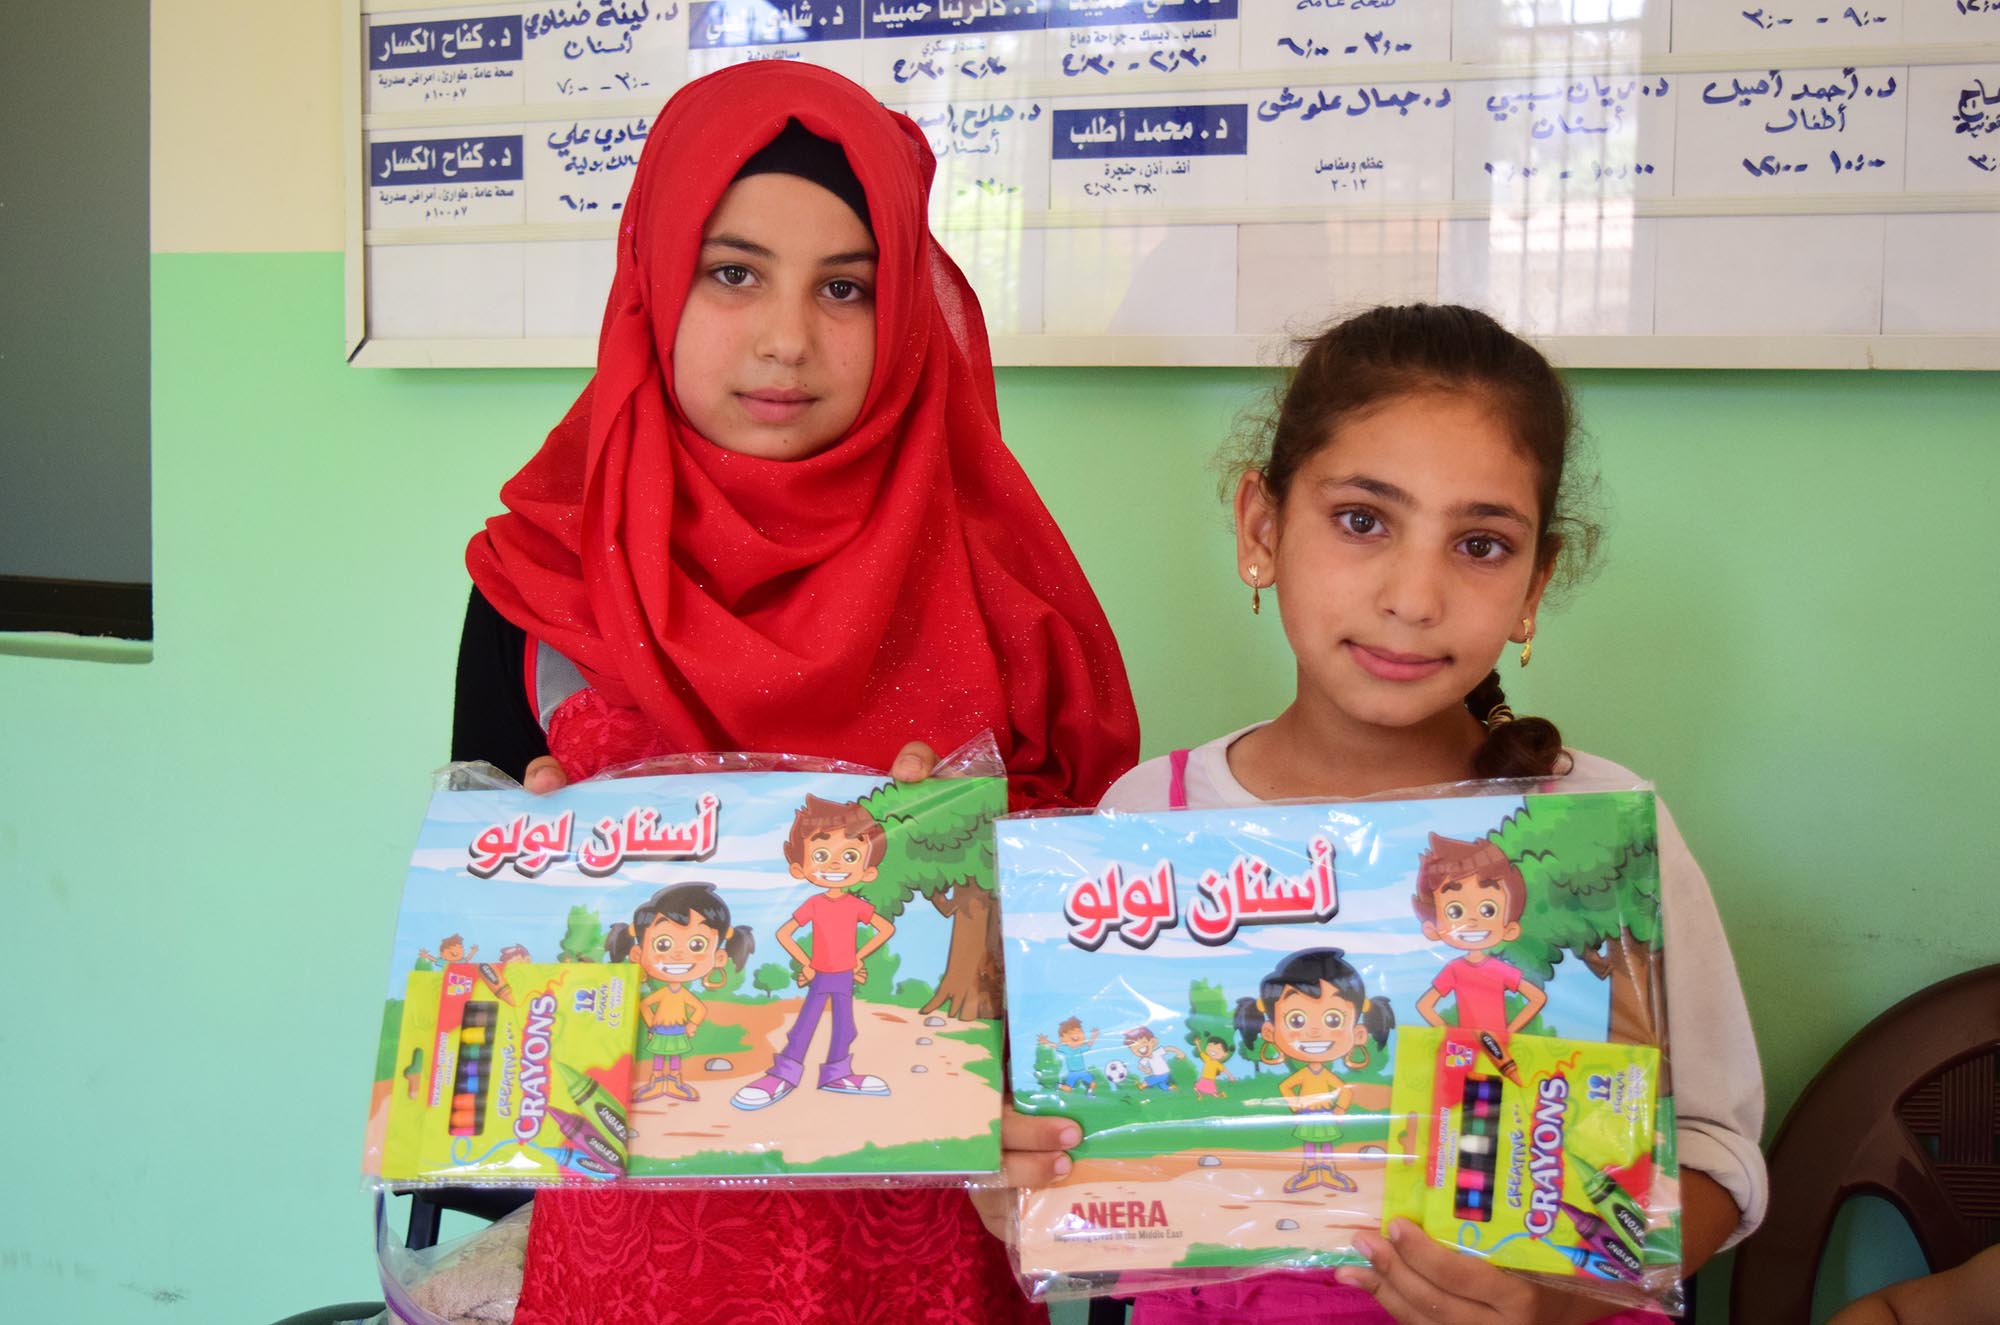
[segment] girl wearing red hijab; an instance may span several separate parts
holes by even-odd
[[[712,750],[768,751],[841,758],[920,776],[930,761],[912,735],[949,749],[985,730],[998,737],[1015,805],[1090,804],[1136,757],[1137,723],[1115,640],[1065,541],[1000,438],[989,353],[975,296],[926,225],[933,157],[918,127],[829,70],[761,61],[708,75],[679,91],[653,124],[624,213],[594,378],[533,460],[501,489],[505,508],[467,548],[474,591],[461,652],[453,757],[490,759],[541,791],[647,755]],[[518,1322],[1000,1322],[1036,1318],[961,1191],[923,1188],[892,1191],[552,1191],[537,1198]]]

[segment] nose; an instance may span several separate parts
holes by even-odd
[[[1419,549],[1398,549],[1386,559],[1378,595],[1378,607],[1384,614],[1412,626],[1433,625],[1441,618],[1444,606],[1444,580],[1446,569],[1441,560]]]
[[[812,341],[812,316],[814,311],[810,297],[801,298],[786,296],[764,301],[765,316],[759,328],[757,351],[759,357],[771,362],[794,367],[806,362]]]

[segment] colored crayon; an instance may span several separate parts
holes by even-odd
[[[592,1177],[611,1178],[618,1176],[618,1172],[607,1168],[593,1156],[572,1147],[564,1147],[548,1152],[560,1166]]]
[[[558,1060],[556,1066],[572,1101],[581,1106],[595,1093],[605,1091],[597,1079],[589,1074],[573,1067],[569,1063]]]
[[[1597,1216],[1564,1202],[1559,1202],[1560,1209],[1569,1216],[1586,1245],[1591,1251],[1612,1261],[1636,1276],[1642,1270],[1642,1263],[1638,1255],[1620,1239],[1610,1224]]]
[[[1494,1149],[1494,1140],[1491,1136],[1471,1134],[1469,1133],[1461,1136],[1459,1149],[1462,1154],[1471,1154],[1484,1156],[1492,1154]]]
[[[547,1113],[557,1124],[564,1137],[577,1147],[589,1153],[610,1166],[622,1169],[625,1159],[596,1130],[584,1117],[569,1111],[551,1107]]]
[[[461,1045],[471,1047],[484,1045],[487,1040],[487,1028],[481,1024],[473,1024],[463,1027],[459,1038]]]
[[[1619,1183],[1614,1175],[1592,1164],[1581,1156],[1572,1156],[1571,1161],[1583,1173],[1585,1196],[1600,1213],[1607,1213],[1634,1242],[1643,1242],[1647,1231],[1646,1223],[1636,1199]]]
[[[596,1100],[590,1106],[595,1114],[599,1123],[613,1136],[628,1146],[634,1138],[634,1134],[628,1124],[625,1117],[615,1106],[604,1100]]]
[[[1578,1269],[1601,1278],[1629,1281],[1631,1277],[1616,1264],[1584,1247],[1574,1247],[1550,1241],[1544,1241],[1544,1245],[1567,1257]]]
[[[490,963],[478,963],[478,969],[481,976],[497,996],[512,1007],[514,1002],[511,990],[500,970]]]
[[[1506,1080],[1517,1087],[1524,1085],[1519,1073],[1517,1064],[1493,1034],[1482,1030],[1477,1036],[1481,1045]]]

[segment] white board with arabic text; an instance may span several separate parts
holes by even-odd
[[[616,218],[656,111],[689,78],[747,59],[804,59],[844,73],[923,126],[939,159],[931,223],[980,294],[999,364],[1260,364],[1282,360],[1287,336],[1378,301],[1443,300],[1485,308],[1571,366],[2000,368],[2000,0],[981,0],[581,0],[536,4],[348,0],[348,353],[361,366],[589,365],[611,273]]]

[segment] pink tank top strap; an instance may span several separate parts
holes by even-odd
[[[1190,749],[1175,749],[1168,756],[1170,777],[1168,791],[1168,808],[1176,810],[1188,808],[1186,775]]]

